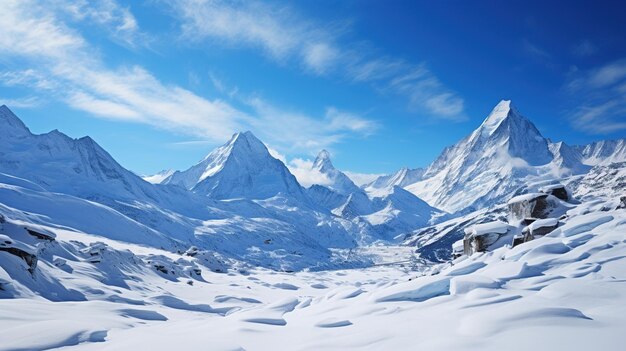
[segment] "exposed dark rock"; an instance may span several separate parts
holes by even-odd
[[[29,267],[28,271],[32,274],[36,268],[38,261],[38,259],[36,255],[30,253],[15,247],[0,247],[0,251],[4,251],[19,257],[23,259]]]
[[[37,231],[31,228],[25,228],[28,233],[29,234],[39,239],[49,241],[54,241],[55,239],[55,237],[49,234],[45,233],[44,233],[41,231]]]

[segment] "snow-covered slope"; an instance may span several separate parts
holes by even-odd
[[[613,163],[606,165],[599,165],[595,166],[587,173],[583,176],[573,177],[567,185],[572,188],[573,195],[585,200],[598,199],[607,199],[618,196],[626,196],[626,161],[619,163]]]
[[[296,179],[282,162],[272,157],[264,144],[249,131],[235,134],[226,144],[216,149],[206,156],[202,161],[185,171],[176,172],[162,182],[164,184],[173,184],[180,185],[197,193],[217,199],[246,198],[251,199],[266,199],[281,194],[301,199],[305,198],[303,190]]]
[[[504,100],[499,103],[479,127],[471,134],[451,147],[446,148],[443,152],[424,172],[423,179],[405,188],[434,206],[450,212],[475,210],[495,203],[506,196],[511,196],[516,188],[522,184],[524,178],[551,172],[549,165],[553,159],[548,142],[531,122],[520,114],[510,101]]]
[[[66,348],[70,350],[133,349],[169,350],[183,347],[192,349],[233,350],[274,350],[284,345],[293,350],[463,350],[467,349],[496,350],[563,349],[576,351],[593,349],[618,350],[623,349],[623,330],[626,323],[626,264],[625,251],[626,211],[602,204],[582,204],[569,211],[563,225],[548,235],[510,249],[506,247],[436,266],[425,267],[408,255],[394,256],[401,248],[372,248],[371,253],[390,257],[380,265],[367,269],[315,272],[284,273],[243,266],[226,274],[212,272],[207,266],[219,267],[219,257],[208,257],[192,249],[183,255],[111,241],[96,243],[89,234],[46,227],[36,228],[46,233],[55,232],[55,241],[34,238],[22,228],[23,223],[8,218],[1,225],[0,248],[19,248],[39,253],[39,262],[31,275],[24,259],[0,249],[0,335],[0,350]]]

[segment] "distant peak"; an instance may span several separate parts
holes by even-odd
[[[7,126],[13,130],[14,132],[19,130],[29,132],[28,128],[25,125],[5,104],[0,107],[0,127]]]
[[[332,163],[330,158],[330,154],[327,150],[323,149],[319,153],[315,159],[313,167],[320,170],[329,169],[334,169],[334,167]]]

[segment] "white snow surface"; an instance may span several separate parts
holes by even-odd
[[[526,350],[530,349],[621,350],[626,319],[626,238],[626,209],[601,211],[582,204],[569,213],[565,224],[546,236],[513,248],[503,247],[492,252],[460,258],[450,263],[413,270],[410,251],[384,246],[362,248],[357,254],[373,254],[382,265],[364,269],[284,273],[249,267],[217,274],[203,266],[201,259],[116,241],[95,244],[96,236],[67,229],[47,228],[58,233],[56,242],[42,242],[11,230],[7,236],[34,245],[41,255],[34,277],[29,274],[20,258],[0,251],[0,295],[12,299],[0,299],[0,350],[63,348],[69,350],[187,349],[236,350],[273,350],[287,348],[291,350],[415,350]],[[4,225],[16,223],[10,218]]]
[[[528,226],[531,232],[536,230],[537,229],[545,227],[552,227],[557,225],[558,223],[558,219],[554,218],[546,218],[544,219],[539,219],[535,221]]]
[[[500,221],[489,222],[485,223],[477,224],[473,226],[466,229],[466,234],[470,234],[474,237],[492,233],[497,234],[505,234],[510,229],[510,225],[504,222]]]

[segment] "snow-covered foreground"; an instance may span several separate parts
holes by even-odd
[[[413,270],[411,249],[381,246],[366,248],[355,254],[376,256],[381,265],[365,269],[313,272],[283,273],[260,269],[214,273],[202,267],[202,276],[189,284],[187,279],[166,277],[151,270],[124,267],[122,258],[111,254],[98,263],[66,261],[64,268],[41,261],[37,269],[43,271],[36,279],[43,279],[53,270],[72,270],[71,274],[54,273],[60,285],[83,296],[85,301],[53,302],[37,296],[0,300],[0,350],[66,348],[91,350],[172,349],[248,350],[395,349],[457,350],[461,349],[500,350],[555,349],[581,350],[585,349],[622,350],[626,320],[626,209],[607,210],[607,203],[598,201],[581,205],[569,211],[566,224],[546,236],[510,249],[506,247],[417,272]],[[166,254],[155,249],[108,241],[114,252],[133,251],[135,255]],[[66,231],[57,231],[57,242],[88,241],[95,238]]]

